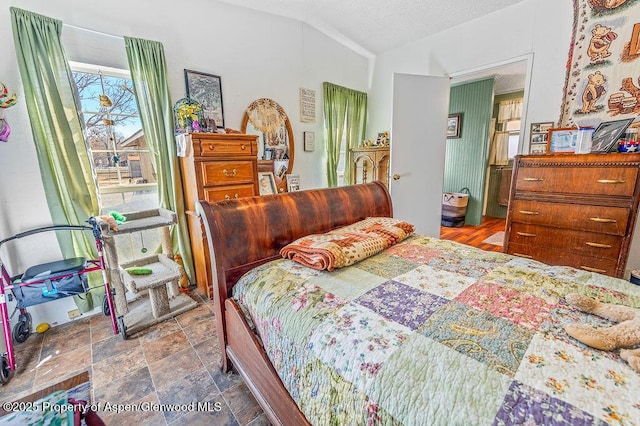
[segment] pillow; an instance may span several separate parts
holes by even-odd
[[[289,244],[281,249],[280,253],[285,259],[289,259],[314,269],[331,271],[335,269],[350,265],[374,255],[406,238],[414,232],[414,226],[406,222],[392,218],[382,217],[370,217],[353,224],[322,234],[314,234],[303,237]]]

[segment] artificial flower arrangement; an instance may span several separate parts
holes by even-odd
[[[204,114],[202,106],[200,103],[187,97],[185,97],[177,101],[174,107],[174,119],[176,123],[176,133],[180,133],[197,132],[201,131],[201,123],[204,123]]]

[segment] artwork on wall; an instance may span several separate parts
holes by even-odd
[[[300,88],[300,121],[304,123],[315,123],[316,119],[316,91],[311,89]]]
[[[637,117],[640,113],[640,83],[638,70],[640,66],[640,0],[574,0],[574,31],[568,59],[562,108],[558,125],[563,127],[576,126],[582,127],[622,118]]]
[[[198,102],[203,108],[204,117],[205,123],[200,125],[203,131],[209,131],[213,132],[217,128],[224,128],[224,121],[222,91],[221,86],[221,77],[215,75],[207,74],[191,70],[184,69],[187,97]]]
[[[447,129],[446,133],[447,139],[460,138],[461,132],[461,127],[462,113],[458,113],[456,114],[450,114],[448,118],[447,125]]]

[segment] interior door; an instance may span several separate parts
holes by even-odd
[[[449,102],[450,85],[449,78],[395,73],[393,77],[391,144],[391,169],[390,190],[393,203],[394,217],[407,221],[415,225],[418,233],[435,237],[440,237],[441,209],[446,143],[446,132]]]

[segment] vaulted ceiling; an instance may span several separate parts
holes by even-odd
[[[219,0],[223,2],[290,18],[304,22],[360,53],[370,57],[388,50],[475,19],[521,2],[522,0]]]

